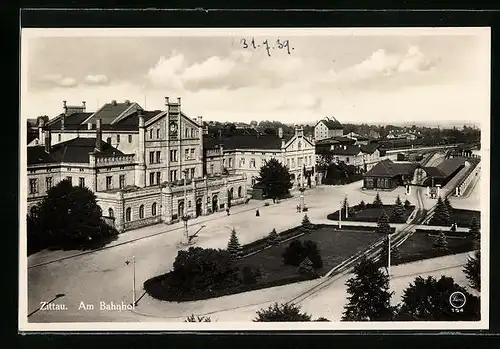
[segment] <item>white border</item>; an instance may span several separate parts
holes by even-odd
[[[489,329],[489,234],[485,234],[481,240],[482,259],[481,264],[482,285],[481,298],[481,321],[475,322],[323,322],[285,323],[227,322],[201,323],[166,323],[150,322],[124,323],[114,322],[62,323],[29,323],[27,316],[27,281],[26,228],[25,224],[20,224],[19,255],[19,311],[18,316],[19,330],[29,332],[45,332],[60,331],[64,332],[115,331],[125,332],[136,331],[279,331],[324,330],[435,330],[446,331],[476,329]],[[27,39],[45,37],[136,37],[140,36],[155,37],[182,36],[186,37],[229,36],[248,34],[255,36],[264,35],[313,36],[368,36],[381,35],[388,36],[461,35],[476,35],[487,36],[489,53],[491,50],[491,33],[488,27],[474,28],[297,28],[282,29],[274,28],[203,28],[142,29],[119,29],[115,28],[67,29],[30,28],[21,30],[21,78],[20,101],[27,84]],[[490,115],[485,115],[480,118],[481,130],[481,174],[482,178],[481,191],[481,230],[489,233],[489,212],[490,194],[489,190],[490,164]],[[23,178],[27,178],[26,159],[26,121],[20,122],[20,186],[19,215],[22,222],[27,213],[27,186]],[[485,65],[491,66],[490,57]],[[490,87],[490,78],[488,78],[488,87]]]

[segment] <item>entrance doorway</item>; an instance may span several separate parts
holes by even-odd
[[[184,201],[179,201],[178,206],[178,216],[179,218],[183,217],[184,213]]]
[[[212,212],[217,212],[218,210],[218,196],[216,195],[214,195],[212,199]]]
[[[202,198],[198,198],[196,201],[196,215],[197,217],[202,215],[202,206],[203,202]]]

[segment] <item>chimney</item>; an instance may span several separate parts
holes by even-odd
[[[139,128],[143,128],[145,125],[144,116],[143,118],[142,110],[139,109],[137,112],[139,121],[139,125],[138,123]]]
[[[41,144],[43,141],[43,136],[44,138],[43,132],[45,131],[43,131],[45,124],[44,119],[41,117],[39,117],[38,120],[38,134],[39,132],[38,139]]]
[[[82,101],[82,106],[84,113],[86,110],[86,101]]]
[[[125,100],[125,104],[128,105],[130,105],[130,100]]]
[[[280,127],[278,130],[278,135],[281,140],[283,137],[283,129]]]
[[[64,115],[67,115],[67,101],[63,101],[63,105]]]
[[[165,106],[168,106],[169,104],[169,97],[165,97]]]
[[[202,127],[203,127],[203,118],[202,116],[198,116],[197,121],[198,125]]]
[[[96,119],[96,148],[95,146],[96,151],[101,151],[102,149],[102,138],[101,123],[101,119]]]
[[[118,105],[117,104],[117,101],[116,100],[112,100],[112,103],[110,103],[114,106]]]
[[[50,130],[45,130],[44,134],[45,140],[44,139],[45,151],[46,153],[50,153],[51,147],[51,135]]]
[[[177,97],[177,102],[180,106],[181,102],[181,97]]]
[[[87,129],[90,130],[92,129],[92,123],[90,122],[88,123],[87,124]]]

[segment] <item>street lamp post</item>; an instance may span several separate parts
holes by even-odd
[[[184,187],[184,198],[183,213],[184,231],[184,237],[186,245],[189,242],[188,229],[187,204],[187,183],[186,179],[187,175],[187,169],[185,169],[184,171],[183,169],[184,177],[183,181]]]
[[[136,277],[135,260],[135,256],[132,256],[132,262],[128,261],[128,260],[125,262],[127,265],[132,264],[133,270],[133,281],[132,298],[132,305],[135,306],[136,304]]]
[[[391,258],[391,233],[388,233],[388,265],[387,269],[388,273],[388,277],[390,278]]]
[[[345,206],[346,218],[348,218],[348,205],[347,196],[345,196],[345,204],[346,202]]]
[[[343,228],[342,227],[342,219],[341,217],[342,213],[343,201],[341,201],[340,204],[341,204],[339,212],[339,220],[338,225],[339,223],[339,229]]]

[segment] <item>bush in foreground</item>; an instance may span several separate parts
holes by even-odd
[[[302,312],[300,306],[292,303],[290,304],[285,303],[278,305],[278,303],[274,303],[266,309],[262,309],[257,312],[257,317],[252,321],[257,322],[307,322],[311,321],[311,315],[306,313]]]
[[[207,316],[195,316],[193,313],[191,316],[187,317],[185,321],[183,322],[211,322],[211,318]]]
[[[319,269],[323,267],[323,263],[317,244],[309,240],[305,240],[303,244],[299,239],[296,239],[291,242],[285,250],[282,255],[284,264],[294,266],[298,266],[307,258],[311,261],[314,269]]]

